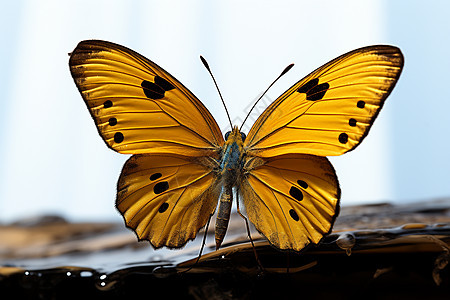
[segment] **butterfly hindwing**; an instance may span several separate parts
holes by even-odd
[[[293,153],[303,153],[323,156],[340,155],[355,148],[367,134],[372,124],[383,105],[385,100],[395,85],[403,67],[403,56],[398,48],[391,46],[371,46],[352,51],[333,60],[316,70],[295,84],[271,104],[257,120],[249,132],[245,144],[249,155],[255,155],[261,157],[269,157]]]
[[[116,44],[103,41],[92,40],[80,42],[71,54],[69,64],[73,78],[97,126],[98,131],[109,147],[121,153],[170,153],[191,156],[212,155],[220,150],[220,146],[224,143],[219,127],[207,109],[192,93],[173,77],[157,65],[139,54],[125,47]]]
[[[280,249],[292,249],[298,251],[302,249],[311,242],[317,244],[325,234],[329,233],[339,210],[340,189],[334,169],[327,158],[304,154],[295,154],[266,159],[258,158],[248,159],[245,168],[245,175],[240,187],[240,193],[249,219],[255,226],[269,241],[273,245]]]
[[[149,240],[155,248],[166,246],[170,248],[180,248],[190,239],[194,238],[199,230],[204,227],[216,207],[221,187],[217,175],[214,171],[214,162],[207,159],[196,160],[191,158],[166,155],[144,154],[140,155],[133,155],[125,164],[118,182],[116,206],[123,216],[127,226],[135,231],[139,239]]]

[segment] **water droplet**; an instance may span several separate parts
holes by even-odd
[[[81,273],[80,271],[80,276],[83,277],[89,277],[93,276],[93,273],[89,271],[82,271]]]
[[[351,253],[351,249],[355,246],[356,242],[356,237],[351,233],[343,233],[337,238],[336,242],[337,246],[344,250],[348,256],[350,256],[352,252]]]
[[[96,283],[97,290],[98,289],[103,291],[112,290],[117,282],[116,280],[113,280],[105,274],[103,274],[99,276],[99,280]]]

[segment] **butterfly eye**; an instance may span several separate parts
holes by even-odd
[[[225,140],[228,140],[229,134],[230,136],[231,131],[229,131],[225,133]]]
[[[241,132],[240,134],[241,134],[242,141],[244,142],[246,138],[246,134]]]

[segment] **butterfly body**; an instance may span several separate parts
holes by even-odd
[[[244,162],[243,158],[245,154],[243,144],[243,140],[246,136],[239,131],[238,127],[234,127],[232,131],[226,134],[226,140],[223,149],[220,165],[220,174],[223,182],[222,191],[219,202],[219,206],[216,220],[215,231],[216,249],[219,248],[223,240],[228,226],[233,199],[233,187],[237,188],[242,176]]]
[[[216,226],[216,248],[220,247],[227,229],[233,198],[233,191],[237,192],[244,205],[247,218],[274,247],[299,251],[311,243],[317,244],[331,230],[339,211],[340,189],[335,170],[326,156],[343,154],[356,148],[367,135],[374,121],[400,76],[403,65],[403,55],[397,47],[383,45],[370,46],[351,51],[332,60],[300,80],[269,105],[256,121],[246,136],[235,127],[224,138],[217,123],[204,105],[182,84],[158,65],[130,49],[110,42],[92,40],[80,42],[71,54],[69,62],[70,71],[101,136],[108,147],[120,153],[133,154],[124,165],[117,184],[116,207],[123,216],[126,226],[135,232],[139,240],[148,240],[154,248],[166,247],[178,249],[194,238],[215,212],[218,204]]]

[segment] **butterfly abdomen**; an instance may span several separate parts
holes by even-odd
[[[225,186],[222,194],[219,201],[219,208],[216,219],[215,229],[216,251],[220,246],[226,233],[230,217],[231,210],[233,197],[232,190],[232,186]]]

